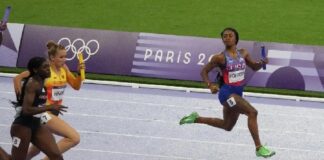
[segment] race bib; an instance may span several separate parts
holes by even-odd
[[[65,90],[65,86],[63,87],[53,87],[52,92],[52,100],[55,101],[59,101],[63,99],[64,92]]]
[[[22,140],[18,137],[13,137],[12,140],[12,145],[17,148],[19,148],[21,141]]]
[[[245,68],[244,70],[232,71],[229,72],[229,83],[234,83],[244,80],[245,72]]]
[[[232,107],[236,105],[236,101],[235,101],[234,97],[232,97],[228,99],[227,102],[230,107]]]
[[[52,119],[50,115],[46,112],[42,114],[40,118],[40,122],[41,124],[45,124],[50,120]]]

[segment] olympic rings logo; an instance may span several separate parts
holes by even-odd
[[[65,37],[62,37],[58,42],[58,44],[65,46],[65,47],[67,54],[68,54],[70,50],[73,54],[73,56],[65,59],[69,61],[72,60],[77,56],[78,53],[88,54],[87,55],[84,59],[84,61],[86,61],[92,56],[99,52],[100,45],[98,41],[94,39],[90,40],[87,42],[80,38],[75,39],[72,43],[69,38]]]

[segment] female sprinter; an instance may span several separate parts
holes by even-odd
[[[50,111],[54,111],[59,113],[67,107],[55,104],[45,106],[46,98],[46,91],[44,88],[44,80],[50,76],[50,67],[49,63],[45,58],[39,57],[33,57],[28,63],[28,69],[30,74],[27,78],[23,85],[21,94],[18,98],[17,103],[15,103],[15,107],[21,107],[21,110],[16,114],[15,119],[11,127],[12,146],[12,150],[11,154],[13,160],[25,160],[30,142],[37,147],[43,152],[52,160],[63,160],[62,154],[60,152],[56,144],[53,136],[49,130],[45,126],[41,125],[41,117],[43,112]]]
[[[219,90],[219,100],[223,107],[223,119],[204,117],[200,117],[196,111],[187,116],[183,117],[180,121],[180,125],[188,123],[200,123],[223,129],[227,131],[231,131],[237,121],[240,114],[244,114],[248,116],[248,127],[254,141],[256,149],[256,156],[269,157],[273,156],[275,152],[262,145],[259,136],[257,121],[257,110],[247,101],[242,97],[243,89],[242,83],[244,79],[246,65],[255,71],[259,70],[264,63],[268,63],[267,59],[257,62],[253,61],[250,55],[246,49],[237,49],[237,44],[239,40],[239,34],[234,28],[225,28],[221,34],[222,39],[225,46],[225,50],[219,54],[215,55],[208,64],[204,66],[201,72],[202,79],[205,82],[212,93],[217,93]],[[208,73],[215,67],[221,67],[224,84],[221,86],[212,84],[208,77]]]
[[[45,86],[47,89],[47,105],[52,104],[62,104],[63,97],[64,91],[68,83],[74,90],[79,90],[82,84],[82,80],[80,76],[76,77],[70,72],[68,68],[65,64],[67,54],[63,45],[59,45],[52,41],[47,43],[48,53],[48,57],[50,61],[50,68],[51,76],[45,80]],[[47,112],[48,118],[49,120],[46,124],[50,131],[55,134],[63,137],[57,144],[59,149],[61,153],[65,152],[76,145],[80,142],[80,137],[79,133],[62,119],[58,115],[58,113],[52,112]],[[21,81],[31,73],[28,71],[24,71],[18,75],[14,78],[15,93],[20,94],[21,85]],[[35,156],[39,153],[39,149],[33,146],[28,150],[27,160],[28,160]],[[84,68],[84,64],[80,64],[79,70]],[[46,156],[45,159],[49,159]]]

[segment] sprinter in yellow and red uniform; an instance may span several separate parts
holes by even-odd
[[[50,78],[47,78],[45,82],[45,85],[47,89],[47,99],[48,97],[46,104],[51,104],[53,103],[62,104],[64,92],[67,85],[68,83],[73,88],[77,90],[80,88],[81,84],[80,76],[76,77],[70,72],[66,65],[64,65],[64,66],[60,68],[59,72],[54,71],[54,70],[51,66],[50,71],[51,69],[51,74]]]

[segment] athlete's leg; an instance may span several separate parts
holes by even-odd
[[[56,116],[52,114],[50,114],[51,118],[51,120],[47,122],[46,126],[48,127],[51,132],[57,135],[64,137],[64,138],[60,140],[57,144],[58,147],[61,153],[63,153],[76,145],[80,142],[80,136],[78,132],[63,120]],[[48,159],[47,157],[44,159]]]
[[[48,129],[48,128],[42,125],[36,130],[31,140],[32,143],[44,153],[52,160],[63,160],[62,154],[60,152],[57,146],[54,138],[52,134]]]
[[[238,94],[232,94],[229,99],[230,100],[231,99],[235,102],[228,102],[236,105],[232,106],[232,109],[240,113],[244,114],[248,116],[248,127],[254,141],[256,148],[260,147],[261,146],[261,142],[259,136],[257,120],[258,111],[248,102],[243,98],[242,97],[237,95]],[[228,105],[230,105],[229,103]]]
[[[238,112],[242,113],[248,116],[248,127],[254,141],[256,148],[256,155],[259,156],[265,157],[270,157],[274,155],[275,153],[276,152],[272,151],[266,147],[261,145],[258,128],[257,119],[258,112],[257,111],[252,105],[243,98],[241,96],[234,94],[233,93],[230,97],[230,98],[228,101],[229,105],[233,107],[232,108]]]
[[[13,145],[12,146],[11,155],[13,160],[25,160],[27,152],[30,142],[32,134],[31,129],[22,125],[17,124],[13,124],[11,128],[11,133],[12,141]]]
[[[7,154],[5,150],[0,147],[0,160],[10,160],[11,159],[9,155]]]
[[[30,160],[31,159],[40,153],[40,150],[36,147],[33,145],[31,145],[28,150],[28,151],[27,155],[26,160]]]
[[[231,131],[232,129],[235,125],[238,119],[240,113],[236,112],[230,108],[229,107],[226,103],[223,107],[223,119],[217,118],[202,117],[198,117],[195,122],[196,123],[200,123],[209,125],[214,127],[221,128],[227,131]]]

